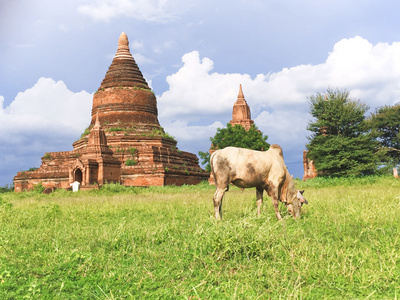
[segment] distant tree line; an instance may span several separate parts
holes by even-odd
[[[400,105],[378,107],[370,116],[365,117],[369,107],[359,100],[350,98],[348,90],[329,89],[325,92],[309,97],[310,113],[314,119],[306,128],[312,133],[308,138],[309,142],[306,146],[308,150],[308,157],[313,160],[320,176],[353,176],[388,173],[399,163],[400,155]]]
[[[0,194],[3,193],[12,192],[14,189],[13,185],[10,185],[10,187],[7,183],[5,187],[0,187]],[[0,205],[1,203],[1,198],[0,200]]]
[[[337,89],[327,89],[326,93],[319,93],[309,97],[310,113],[313,118],[306,129],[312,133],[307,137],[309,142],[306,146],[309,158],[313,160],[319,176],[356,176],[374,174],[389,174],[393,168],[400,164],[400,103],[390,106],[378,107],[369,117],[365,116],[370,107],[358,100],[350,98],[350,91]],[[233,146],[258,150],[267,150],[269,146],[266,136],[254,125],[247,131],[240,125],[233,126],[228,123],[226,128],[219,128],[215,136],[210,139],[212,145],[211,149],[221,149],[229,146]],[[210,171],[210,152],[199,152],[203,164],[206,164],[206,170]]]

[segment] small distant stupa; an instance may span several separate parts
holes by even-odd
[[[107,182],[119,182],[124,185],[131,186],[139,186],[196,184],[208,178],[209,174],[200,168],[196,154],[180,151],[177,147],[177,141],[166,133],[159,123],[156,97],[149,87],[130,52],[128,39],[126,34],[122,33],[119,38],[117,51],[109,68],[97,92],[94,94],[90,125],[80,139],[73,143],[73,150],[65,152],[54,152],[46,153],[42,158],[42,165],[35,171],[18,172],[14,179],[14,191],[21,191],[31,189],[40,182],[46,189],[67,188],[75,181],[80,182],[82,188],[90,188],[97,187]]]
[[[232,126],[236,125],[240,125],[244,127],[247,132],[254,123],[253,119],[252,121],[251,119],[251,115],[250,108],[247,103],[244,97],[242,89],[242,85],[240,83],[239,92],[236,102],[234,104],[232,114],[232,119],[229,123],[233,125]]]

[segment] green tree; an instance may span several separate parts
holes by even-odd
[[[382,155],[382,159],[381,160],[382,164],[386,165],[386,170],[392,168],[400,163],[400,103],[393,106],[385,106],[377,108],[373,114],[368,119],[368,123],[371,130],[380,145],[380,151]]]
[[[199,155],[202,161],[202,164],[205,165],[205,169],[207,172],[211,172],[210,159],[210,153],[208,152],[199,151]]]
[[[264,136],[260,130],[253,124],[247,132],[244,127],[240,125],[236,125],[232,126],[229,122],[226,128],[218,128],[216,133],[214,137],[210,138],[211,144],[212,144],[211,149],[222,149],[226,147],[231,146],[251,149],[256,150],[267,150],[271,146],[267,142],[268,136]],[[200,151],[199,154],[202,160],[202,164],[206,164],[206,170],[211,172],[210,161],[210,156],[209,152],[204,152]]]
[[[378,159],[376,153],[377,147],[377,143],[372,135],[369,131],[366,122],[365,113],[369,108],[358,100],[350,99],[348,90],[328,89],[326,94],[319,94],[309,97],[310,105],[310,112],[314,119],[309,124],[307,129],[312,132],[307,145],[308,151],[308,157],[313,160],[317,170],[321,175],[328,176],[338,176],[361,175],[370,174],[376,171]]]

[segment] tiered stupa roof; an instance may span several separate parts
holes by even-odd
[[[92,120],[90,124],[94,125],[97,112],[101,122],[105,128],[114,127],[130,127],[140,125],[160,126],[157,115],[158,115],[156,97],[149,87],[139,68],[130,52],[127,35],[123,32],[120,36],[118,42],[118,49],[108,70],[98,90],[93,97]]]
[[[149,89],[148,85],[137,65],[133,57],[130,52],[129,43],[127,35],[123,31],[119,37],[118,44],[118,48],[113,60],[99,88],[99,90],[107,88],[132,87],[136,87],[140,88]]]

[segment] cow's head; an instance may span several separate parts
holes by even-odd
[[[307,200],[303,197],[304,190],[301,191],[297,190],[296,190],[297,192],[292,199],[292,200],[290,203],[289,200],[286,204],[288,210],[293,217],[296,218],[301,216],[301,208],[304,203],[307,204],[308,204]]]

